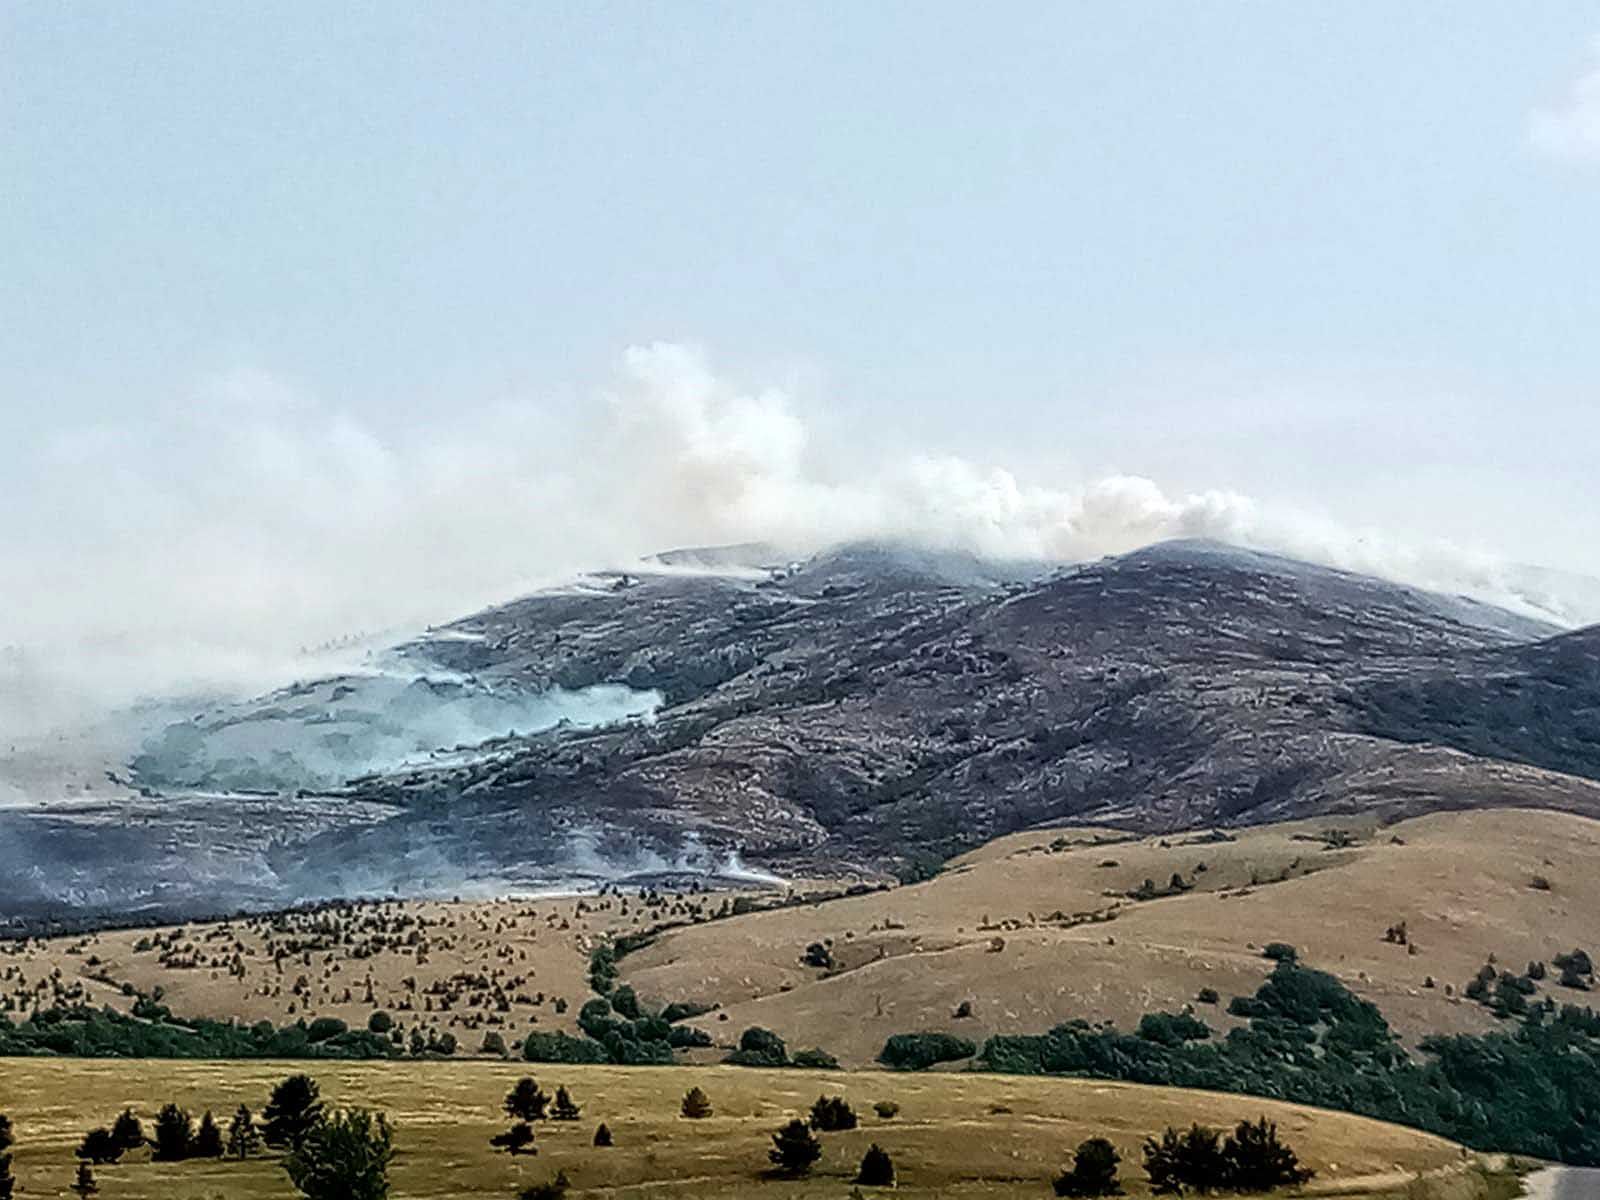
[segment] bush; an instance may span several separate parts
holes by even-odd
[[[480,1054],[490,1054],[502,1057],[506,1056],[508,1052],[503,1036],[499,1032],[491,1030],[486,1032],[480,1047]]]
[[[614,989],[609,996],[610,1007],[618,1014],[631,1020],[637,1020],[644,1015],[641,1009],[634,989],[628,985],[622,985]]]
[[[819,1048],[813,1048],[797,1052],[793,1057],[792,1065],[799,1068],[830,1070],[835,1070],[839,1068],[839,1062],[835,1057]]]
[[[785,1042],[776,1033],[759,1027],[749,1027],[741,1036],[739,1048],[727,1057],[726,1062],[735,1065],[763,1067],[781,1067],[787,1065],[788,1060]]]
[[[771,1136],[775,1146],[769,1152],[769,1158],[780,1173],[792,1177],[800,1177],[808,1174],[823,1152],[821,1143],[802,1120],[794,1119]]]
[[[124,1152],[124,1147],[119,1144],[112,1131],[104,1127],[98,1127],[89,1131],[76,1151],[76,1157],[98,1166],[117,1162]]]
[[[384,1115],[354,1108],[324,1118],[311,1127],[283,1163],[292,1182],[309,1200],[386,1200],[389,1188],[388,1169],[394,1155],[392,1131]]]
[[[685,1095],[682,1102],[680,1111],[682,1116],[689,1119],[703,1119],[711,1116],[713,1112],[713,1107],[707,1095],[697,1086],[691,1088]]]
[[[1234,1190],[1244,1192],[1267,1192],[1283,1186],[1296,1186],[1306,1182],[1314,1175],[1311,1170],[1301,1167],[1295,1152],[1279,1140],[1276,1126],[1263,1116],[1256,1122],[1241,1122],[1227,1140],[1222,1151],[1226,1164],[1227,1185]]]
[[[1298,953],[1296,948],[1292,945],[1280,942],[1273,942],[1265,946],[1263,950],[1263,957],[1280,963],[1287,962],[1292,963],[1298,961]]]
[[[603,1122],[597,1127],[592,1144],[598,1148],[609,1148],[613,1146],[613,1136],[607,1125]]]
[[[570,1064],[599,1064],[609,1062],[610,1056],[603,1045],[597,1042],[578,1038],[559,1032],[536,1032],[528,1033],[523,1043],[523,1058],[530,1062]]]
[[[1217,1004],[1220,999],[1219,993],[1214,988],[1208,987],[1202,987],[1198,992],[1196,998],[1197,1002],[1207,1004]]]
[[[375,1010],[370,1015],[367,1021],[367,1028],[369,1032],[381,1035],[387,1034],[394,1028],[394,1022],[390,1014],[382,1010]]]
[[[670,1027],[667,1039],[669,1046],[680,1049],[711,1046],[713,1042],[709,1034],[696,1027],[684,1025],[675,1025]]]
[[[558,1086],[551,1112],[551,1119],[557,1121],[577,1121],[581,1115],[581,1109],[573,1100],[565,1086]]]
[[[319,1017],[311,1022],[307,1029],[307,1038],[313,1043],[323,1042],[348,1032],[348,1025],[343,1020],[333,1017]]]
[[[1181,1194],[1185,1191],[1205,1193],[1227,1187],[1229,1182],[1228,1163],[1224,1156],[1218,1131],[1195,1124],[1183,1135],[1170,1126],[1165,1130],[1159,1142],[1154,1138],[1147,1138],[1143,1150],[1144,1167],[1153,1191],[1158,1194]]]
[[[492,1136],[489,1141],[491,1146],[497,1149],[503,1149],[513,1156],[521,1154],[536,1154],[534,1128],[526,1121],[518,1121],[502,1133]]]
[[[1138,1036],[1165,1046],[1179,1046],[1188,1041],[1205,1040],[1212,1035],[1209,1027],[1188,1013],[1173,1014],[1157,1013],[1147,1013],[1141,1018],[1138,1028]]]
[[[666,1006],[660,1014],[661,1018],[671,1024],[703,1015],[711,1010],[711,1006],[692,1002],[675,1002]]]
[[[552,1180],[530,1186],[519,1193],[518,1200],[564,1200],[571,1185],[564,1170],[559,1170]]]
[[[977,1047],[970,1041],[943,1033],[924,1032],[891,1035],[877,1058],[879,1062],[896,1070],[922,1070],[940,1062],[955,1061],[971,1057],[976,1053]]]
[[[1108,1139],[1096,1137],[1084,1141],[1075,1149],[1073,1167],[1059,1175],[1052,1186],[1057,1197],[1085,1198],[1121,1195],[1123,1190],[1118,1175],[1120,1156]]]
[[[820,1096],[810,1110],[809,1121],[810,1127],[825,1132],[839,1132],[856,1128],[858,1121],[855,1112],[841,1096],[830,1097]]]
[[[894,1187],[896,1180],[896,1173],[891,1157],[877,1144],[873,1142],[863,1156],[856,1179],[857,1184],[875,1187]]]
[[[900,1111],[900,1107],[897,1102],[890,1100],[881,1100],[874,1104],[874,1111],[879,1118],[887,1120],[896,1117]]]

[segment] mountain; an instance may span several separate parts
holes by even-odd
[[[471,616],[398,647],[362,676],[320,681],[173,724],[132,760],[142,824],[119,831],[116,858],[97,857],[81,818],[60,810],[0,815],[35,857],[21,894],[85,905],[138,895],[141,863],[162,862],[168,900],[193,902],[238,875],[247,902],[377,891],[428,894],[682,873],[903,876],[1001,835],[1048,822],[1113,823],[1145,833],[1367,811],[1390,819],[1440,809],[1525,805],[1600,815],[1600,640],[1593,631],[1568,634],[1491,606],[1206,542],[1177,542],[1059,571],[884,544],[845,545],[792,564],[760,547],[677,552],[637,573],[599,575]],[[207,842],[206,818],[235,834]],[[68,887],[40,862],[75,873]],[[281,796],[240,798],[244,785]]]

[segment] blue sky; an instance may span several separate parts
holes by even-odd
[[[1171,495],[1218,488],[1355,532],[1600,572],[1593,456],[1600,439],[1600,46],[1600,11],[1583,3],[1101,4],[150,4],[10,3],[0,10],[0,417],[13,560],[58,583],[76,574],[71,560],[39,566],[43,540],[88,550],[120,537],[179,543],[212,490],[259,487],[268,526],[297,500],[241,473],[148,498],[175,474],[167,454],[205,454],[193,412],[295,411],[279,452],[294,459],[306,428],[386,454],[517,410],[521,435],[575,457],[606,457],[591,428],[628,348],[658,342],[697,346],[719,376],[754,394],[773,387],[804,420],[808,478],[828,479],[914,452],[1003,467],[1030,487],[1079,489],[1111,473],[1146,476]],[[63,461],[104,476],[110,461],[155,514],[142,526],[51,486]],[[266,540],[252,571],[270,580],[275,548]],[[373,521],[436,521],[409,509]]]

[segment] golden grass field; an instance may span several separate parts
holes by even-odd
[[[1376,1004],[1410,1043],[1429,1032],[1479,1032],[1496,1024],[1487,1010],[1460,997],[1461,988],[1491,954],[1513,969],[1592,942],[1600,898],[1600,821],[1550,811],[1484,810],[1436,814],[1381,827],[1370,819],[1334,818],[1244,829],[1209,843],[1192,834],[1119,840],[1108,830],[1035,830],[999,839],[957,860],[929,883],[710,921],[724,896],[636,898],[386,902],[355,914],[390,931],[390,944],[374,944],[372,928],[320,949],[283,951],[315,937],[320,913],[294,914],[286,932],[266,916],[164,931],[177,953],[136,947],[155,931],[109,931],[83,937],[0,945],[0,1006],[13,1018],[51,1002],[55,987],[79,987],[88,1003],[129,1007],[129,990],[154,994],[179,1015],[278,1023],[334,1015],[359,1028],[375,1007],[391,1012],[404,1032],[452,1033],[463,1055],[479,1052],[485,1032],[498,1031],[509,1046],[530,1029],[572,1031],[588,988],[588,953],[604,937],[670,920],[702,919],[621,960],[621,976],[650,1004],[686,1000],[719,1006],[697,1022],[724,1049],[750,1024],[774,1029],[793,1050],[820,1045],[850,1067],[870,1066],[890,1033],[942,1029],[978,1042],[993,1033],[1040,1032],[1066,1019],[1110,1020],[1129,1030],[1147,1010],[1179,1010],[1209,986],[1223,1001],[1196,1009],[1219,1032],[1235,1023],[1224,1011],[1229,996],[1253,992],[1270,969],[1260,947],[1281,940]],[[1193,890],[1146,901],[1128,896],[1147,878],[1163,887],[1176,872]],[[801,963],[807,944],[831,938],[835,966],[827,971]],[[1385,942],[1384,930],[1406,921],[1411,947]],[[1351,844],[1331,847],[1320,838],[1344,830]],[[697,1062],[720,1059],[720,1049],[692,1053]],[[1545,992],[1567,1001],[1576,996],[1546,983]],[[417,926],[419,944],[397,944]],[[952,1015],[965,1000],[973,1015]]]
[[[750,1196],[846,1200],[861,1153],[875,1140],[892,1153],[905,1197],[1045,1197],[1073,1147],[1088,1136],[1109,1136],[1124,1157],[1123,1177],[1132,1195],[1146,1195],[1138,1150],[1144,1134],[1196,1120],[1219,1126],[1267,1114],[1318,1175],[1307,1190],[1318,1193],[1411,1195],[1415,1199],[1482,1200],[1485,1194],[1471,1157],[1451,1143],[1425,1134],[1352,1116],[1234,1096],[1101,1082],[961,1074],[822,1073],[713,1067],[644,1068],[572,1067],[535,1070],[546,1091],[564,1083],[585,1110],[576,1124],[540,1123],[538,1156],[513,1159],[490,1148],[488,1138],[505,1126],[500,1099],[525,1069],[491,1062],[357,1063],[184,1062],[0,1059],[0,1106],[16,1123],[18,1195],[27,1200],[66,1195],[75,1170],[74,1149],[85,1131],[131,1105],[148,1125],[159,1105],[173,1099],[197,1114],[209,1107],[223,1124],[241,1102],[259,1112],[274,1081],[306,1069],[320,1082],[327,1102],[385,1110],[396,1128],[398,1154],[392,1176],[396,1198],[508,1197],[564,1168],[578,1197],[732,1199]],[[118,1164],[96,1169],[102,1200],[254,1200],[295,1195],[276,1158],[155,1164],[142,1151]],[[859,1112],[860,1129],[824,1136],[825,1154],[811,1179],[787,1182],[763,1177],[769,1133],[824,1092],[844,1095]],[[692,1122],[678,1116],[681,1095],[692,1085],[705,1089],[716,1108],[712,1118]],[[614,1149],[594,1149],[590,1140],[600,1120],[613,1129]],[[881,1098],[899,1102],[899,1116],[882,1121],[870,1107]]]

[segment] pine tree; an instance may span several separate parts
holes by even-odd
[[[712,1103],[702,1089],[697,1086],[691,1088],[684,1096],[681,1107],[681,1116],[690,1119],[702,1119],[711,1116],[713,1111]]]
[[[267,1146],[297,1148],[308,1133],[323,1116],[319,1085],[307,1075],[301,1074],[287,1077],[275,1086],[264,1112],[263,1138]]]
[[[84,1162],[79,1165],[75,1181],[71,1186],[71,1190],[84,1200],[98,1193],[99,1189],[91,1168],[88,1162]]]
[[[613,1136],[607,1125],[602,1122],[597,1128],[594,1136],[593,1145],[598,1148],[609,1148],[613,1146]]]
[[[211,1111],[207,1110],[203,1115],[192,1148],[192,1157],[213,1158],[221,1157],[224,1151],[222,1133],[215,1120]]]
[[[88,1132],[76,1152],[77,1157],[95,1165],[101,1165],[116,1162],[124,1152],[122,1147],[116,1140],[112,1132],[104,1127],[98,1127]]]
[[[246,1159],[259,1152],[261,1141],[252,1113],[248,1107],[241,1104],[230,1122],[226,1149],[228,1156],[241,1160]]]
[[[774,1147],[769,1153],[769,1158],[781,1173],[794,1177],[807,1175],[822,1153],[821,1142],[802,1120],[794,1119],[772,1136]]]
[[[12,1200],[15,1188],[15,1180],[12,1170],[12,1156],[10,1149],[14,1142],[13,1126],[8,1116],[0,1112],[0,1200]]]
[[[491,1137],[490,1145],[498,1149],[504,1149],[514,1156],[520,1154],[537,1154],[533,1127],[526,1121],[518,1121],[502,1133]]]
[[[581,1115],[581,1109],[572,1099],[565,1086],[558,1086],[550,1116],[555,1121],[577,1121]]]
[[[131,1109],[125,1108],[115,1121],[112,1127],[111,1133],[117,1144],[126,1152],[143,1147],[145,1139],[141,1122]]]
[[[532,1078],[524,1077],[517,1082],[505,1098],[503,1107],[507,1114],[520,1121],[528,1122],[545,1119],[549,1098]]]
[[[191,1156],[193,1148],[193,1128],[190,1114],[175,1104],[169,1103],[160,1110],[155,1121],[155,1149],[153,1155],[153,1160],[172,1162],[184,1160]]]
[[[896,1174],[892,1159],[878,1144],[872,1143],[864,1156],[860,1165],[856,1182],[864,1186],[883,1187],[895,1186]]]

